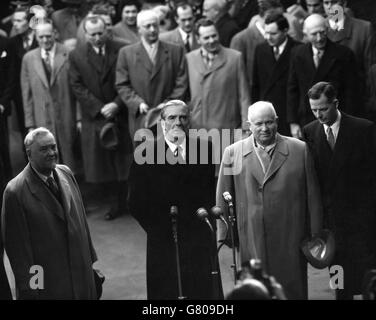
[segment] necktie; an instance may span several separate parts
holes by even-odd
[[[55,180],[51,177],[51,176],[47,178],[47,184],[51,191],[59,201],[60,199],[60,194],[59,189]]]
[[[190,52],[190,34],[187,34],[186,40],[185,42],[185,46],[186,52]]]
[[[335,140],[333,132],[331,128],[332,127],[328,127],[327,132],[327,137],[328,143],[331,149],[333,150],[335,146]]]
[[[29,45],[29,40],[28,36],[25,36],[23,39],[23,46],[26,52],[27,51],[28,51],[30,46]]]
[[[52,70],[51,62],[50,53],[49,51],[45,51],[45,58],[44,60],[46,68],[48,74],[48,78],[50,78],[50,77]]]
[[[316,54],[313,55],[314,63],[316,68],[320,67],[319,66],[322,55],[322,51],[321,50],[317,50]]]
[[[174,156],[178,158],[178,163],[184,163],[185,160],[184,159],[182,155],[182,152],[183,150],[181,146],[177,146],[174,152]]]
[[[105,56],[104,55],[104,48],[103,47],[99,47],[98,50],[98,55],[101,57]]]
[[[275,60],[278,61],[279,57],[279,48],[276,46],[274,46],[273,49]]]

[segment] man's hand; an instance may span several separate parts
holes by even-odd
[[[303,138],[303,137],[300,125],[295,123],[291,123],[290,125],[290,129],[292,137],[299,139]]]
[[[118,113],[119,109],[118,105],[116,103],[112,102],[109,103],[104,105],[101,110],[101,114],[107,119],[111,119],[112,118]]]
[[[146,103],[142,102],[141,104],[140,102],[139,109],[140,114],[146,114],[150,108],[149,107]]]
[[[5,111],[5,107],[4,106],[0,104],[0,114],[1,114]]]

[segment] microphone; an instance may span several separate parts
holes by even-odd
[[[222,196],[223,196],[223,197],[225,201],[228,205],[229,207],[233,207],[232,197],[230,193],[227,191],[225,191]]]
[[[206,209],[204,208],[199,208],[198,210],[197,208],[196,214],[200,220],[201,220],[205,221],[208,225],[212,233],[214,233],[214,231],[212,226],[208,218],[209,215]]]
[[[227,225],[227,223],[223,215],[223,213],[222,209],[218,206],[214,206],[211,208],[211,212],[214,217],[218,220],[218,219],[222,221],[223,223]]]

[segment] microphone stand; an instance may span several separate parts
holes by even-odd
[[[178,210],[177,206],[171,206],[170,210],[170,214],[172,223],[172,228],[173,236],[175,247],[176,267],[177,267],[178,288],[178,294],[179,292],[178,300],[183,300],[187,298],[183,296],[182,287],[182,283],[180,265],[180,259],[178,241],[177,222],[177,218]]]
[[[233,265],[231,265],[231,268],[233,268],[234,278],[234,284],[236,284],[237,278],[237,270],[236,252],[234,234],[234,229],[236,226],[236,218],[234,214],[234,207],[232,201],[225,202],[228,204],[229,212],[229,219],[231,226],[230,230],[231,240],[232,249]]]
[[[212,294],[212,300],[223,300],[224,298],[221,282],[220,276],[218,268],[219,265],[218,260],[217,247],[217,243],[216,234],[208,218],[208,212],[203,208],[199,208],[196,212],[200,219],[204,220],[210,229],[211,233],[211,241],[212,243],[210,247],[211,255],[210,253],[211,259],[211,272]]]

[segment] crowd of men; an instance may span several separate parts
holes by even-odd
[[[376,225],[376,132],[373,122],[376,118],[376,56],[375,35],[371,22],[356,18],[344,0],[306,0],[291,4],[278,0],[238,1],[225,0],[181,1],[88,1],[62,0],[64,8],[54,11],[53,1],[17,2],[8,27],[0,38],[0,185],[2,200],[0,251],[6,250],[16,279],[17,299],[94,299],[98,297],[97,276],[91,265],[97,260],[86,221],[85,207],[76,178],[78,174],[83,174],[85,182],[93,184],[113,183],[116,197],[104,219],[111,220],[122,214],[131,213],[147,234],[147,289],[149,299],[176,299],[183,293],[190,299],[214,298],[212,274],[217,262],[210,257],[210,232],[194,211],[219,205],[228,219],[229,211],[222,194],[227,191],[233,195],[237,219],[237,234],[241,262],[260,257],[264,269],[280,282],[288,299],[307,299],[307,263],[300,249],[303,239],[319,234],[324,227],[334,233],[336,249],[331,265],[340,265],[344,271],[344,288],[336,290],[337,299],[350,299],[361,292],[362,280],[367,270],[376,267],[375,229]],[[8,118],[11,113],[15,115],[18,130],[23,139],[28,164],[18,176],[13,178],[9,150]],[[174,240],[169,212],[175,205],[179,212],[180,269],[176,267]],[[45,267],[45,289],[29,288],[29,270],[34,264]],[[0,268],[0,297],[10,298],[8,286],[2,262]],[[190,128],[199,132],[218,132],[219,138],[212,143],[200,136],[192,137]],[[218,239],[224,238],[223,224],[218,224]],[[215,229],[215,220],[206,220]],[[152,157],[144,164],[138,160]]]

